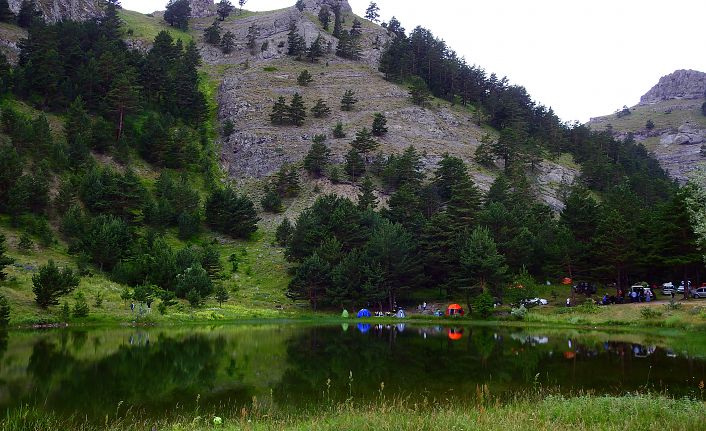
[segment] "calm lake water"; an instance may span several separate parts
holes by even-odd
[[[649,388],[677,396],[703,396],[697,385],[706,378],[705,345],[688,341],[689,337],[673,338],[641,334],[466,326],[462,327],[352,324],[331,326],[275,325],[242,325],[181,328],[134,328],[13,332],[0,343],[0,409],[32,405],[64,415],[78,414],[97,420],[128,409],[147,415],[159,416],[198,407],[215,412],[224,405],[250,405],[254,397],[281,407],[302,407],[330,400],[359,399],[402,396],[432,399],[472,397],[479,385],[487,384],[491,392],[499,394],[540,386],[566,391],[584,390],[599,393],[622,393]]]

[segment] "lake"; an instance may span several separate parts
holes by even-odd
[[[224,406],[250,406],[254,399],[282,408],[304,408],[314,403],[383,397],[408,397],[421,400],[460,399],[473,396],[483,385],[499,396],[539,386],[565,392],[587,391],[619,394],[648,388],[675,396],[703,396],[698,384],[706,379],[706,364],[704,342],[683,336],[670,337],[639,333],[612,334],[601,331],[560,330],[540,328],[530,329],[487,326],[460,326],[372,325],[353,322],[345,325],[317,326],[295,324],[229,325],[207,327],[76,329],[11,332],[0,341],[0,406],[3,410],[28,405],[69,416],[76,414],[96,421],[126,411],[152,417],[164,416],[197,408],[217,413]]]

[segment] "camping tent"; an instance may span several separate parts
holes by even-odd
[[[446,311],[446,315],[449,316],[462,316],[464,315],[464,311],[462,307],[458,304],[453,304],[449,305]]]
[[[405,311],[403,309],[399,309],[396,314],[396,317],[399,318],[405,318],[407,317]]]
[[[361,309],[357,314],[357,318],[360,318],[371,317],[371,314],[369,310],[365,309]]]
[[[349,317],[349,313],[346,308],[342,312],[341,317],[343,318],[347,318]]]

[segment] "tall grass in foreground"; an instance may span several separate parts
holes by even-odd
[[[495,430],[499,431],[528,430],[534,431],[583,430],[706,430],[706,403],[691,399],[674,399],[654,394],[637,394],[621,396],[597,396],[584,394],[568,397],[555,394],[534,394],[522,395],[506,401],[492,398],[482,389],[474,402],[459,402],[447,401],[436,403],[427,402],[415,403],[408,400],[386,400],[382,395],[377,402],[365,404],[351,402],[324,405],[297,412],[278,412],[275,408],[260,406],[255,399],[251,407],[205,415],[197,411],[168,419],[154,420],[135,417],[107,418],[100,424],[92,424],[77,418],[63,419],[32,408],[24,408],[8,412],[1,429],[8,431],[99,431],[146,431],[266,430],[370,430],[381,431],[414,430]]]

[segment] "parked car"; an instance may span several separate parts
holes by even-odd
[[[530,299],[526,299],[520,300],[520,305],[522,305],[526,308],[531,308],[537,306],[544,305],[548,305],[548,301],[546,299],[538,298],[532,298]]]
[[[672,282],[667,282],[662,284],[662,294],[665,295],[670,295],[674,292],[675,294],[677,290]]]
[[[693,289],[691,292],[692,297],[697,299],[706,298],[706,287],[699,287],[701,288]]]

